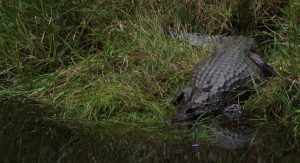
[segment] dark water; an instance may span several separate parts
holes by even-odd
[[[149,126],[138,124],[127,124],[115,122],[108,122],[96,124],[77,123],[53,120],[59,112],[52,108],[31,101],[21,102],[8,102],[2,102],[0,106],[0,125],[2,126],[0,132],[0,162],[88,162],[92,161],[101,162],[220,162],[224,161],[229,162],[275,162],[279,161],[296,162],[300,162],[300,156],[298,152],[298,145],[291,134],[292,133],[289,129],[273,125],[259,127],[255,127],[249,122],[241,121],[225,122],[213,122],[209,123],[205,126],[182,126],[176,125],[154,126],[156,125]]]

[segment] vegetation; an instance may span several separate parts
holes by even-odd
[[[84,133],[86,128],[100,124],[121,123],[148,126],[163,126],[175,111],[175,107],[170,102],[176,93],[187,83],[189,74],[194,65],[210,55],[206,52],[195,48],[183,41],[170,38],[163,32],[163,27],[170,24],[176,29],[215,35],[243,35],[256,38],[266,59],[277,71],[277,76],[269,79],[257,88],[257,94],[252,96],[245,104],[246,114],[258,125],[266,125],[273,123],[281,127],[288,127],[295,138],[300,136],[300,40],[300,3],[296,0],[255,0],[251,1],[243,0],[226,1],[166,0],[162,1],[158,0],[105,0],[91,1],[85,0],[61,1],[51,0],[45,1],[23,0],[0,1],[0,99],[31,99],[50,106],[54,113],[44,118],[63,124],[71,129],[78,128]]]

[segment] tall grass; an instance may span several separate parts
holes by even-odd
[[[278,75],[262,84],[259,88],[259,95],[254,95],[246,104],[246,109],[260,122],[274,122],[292,127],[296,136],[300,134],[299,124],[300,120],[299,77],[300,29],[299,31],[300,4],[296,1],[275,1],[271,0],[239,1],[200,1],[188,0],[184,1],[174,0],[159,1],[149,0],[141,1],[137,0],[59,1],[38,1],[31,0],[21,1],[13,0],[11,1],[2,1],[0,7],[0,17],[1,21],[0,32],[0,96],[8,98],[22,98],[27,97],[60,109],[60,114],[55,118],[68,122],[96,123],[109,120],[133,123],[146,123],[163,124],[174,111],[175,107],[169,103],[173,96],[187,83],[189,73],[195,64],[208,57],[209,53],[196,49],[187,43],[179,40],[173,40],[164,34],[163,27],[170,24],[180,30],[210,34],[243,35],[256,38],[259,42],[265,58],[277,70]]]

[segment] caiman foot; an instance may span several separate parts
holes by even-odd
[[[176,96],[172,103],[176,105],[183,101],[183,103],[187,103],[191,100],[192,96],[192,88],[190,87],[188,87],[184,89],[179,92]]]

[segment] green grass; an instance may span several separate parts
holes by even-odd
[[[291,128],[295,137],[300,136],[300,71],[299,67],[300,61],[300,3],[295,0],[289,1],[256,0],[251,2],[243,1],[183,1],[175,0],[160,1],[146,0],[142,1],[136,0],[131,1],[123,0],[113,1],[109,0],[89,1],[38,1],[30,0],[22,1],[0,1],[0,98],[19,99],[30,98],[58,109],[58,113],[48,118],[61,122],[72,128],[73,124],[86,126],[93,124],[116,122],[133,124],[160,125],[164,124],[175,111],[175,107],[170,102],[177,92],[187,83],[189,73],[195,64],[208,57],[209,53],[195,48],[183,41],[173,39],[164,34],[163,27],[171,23],[176,29],[209,34],[242,35],[257,38],[265,58],[277,71],[278,75],[259,86],[257,95],[252,96],[245,104],[246,111],[257,124],[266,125],[271,122]]]

